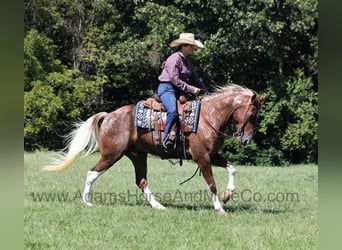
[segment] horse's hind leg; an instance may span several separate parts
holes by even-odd
[[[89,194],[91,190],[93,184],[97,179],[100,175],[101,175],[108,169],[117,161],[123,156],[119,154],[116,158],[113,154],[111,157],[106,156],[108,157],[101,156],[101,158],[95,166],[89,171],[88,171],[84,189],[82,195],[82,200],[86,205],[91,206],[93,206],[92,205],[89,199]]]
[[[84,190],[83,192],[82,199],[87,205],[92,205],[89,201],[89,195],[91,188],[93,184],[101,174],[102,174],[121,158],[127,149],[132,133],[133,124],[132,119],[134,107],[131,105],[129,106],[125,106],[113,112],[106,115],[102,122],[98,131],[97,138],[99,149],[100,149],[101,157],[97,164],[88,172]]]
[[[149,203],[152,207],[152,208],[161,209],[165,209],[165,207],[158,202],[150,190],[148,186],[147,177],[147,153],[141,152],[136,153],[130,152],[129,151],[126,155],[131,160],[133,164],[135,169],[135,173],[136,185],[141,189],[144,194],[145,197]]]

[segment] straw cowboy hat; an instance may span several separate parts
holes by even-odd
[[[186,44],[195,45],[200,48],[202,48],[204,47],[203,43],[197,40],[195,40],[195,38],[194,34],[190,33],[181,33],[178,39],[175,40],[170,43],[170,47],[176,47],[182,44]]]

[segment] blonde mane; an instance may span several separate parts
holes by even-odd
[[[204,97],[203,99],[211,99],[211,97],[212,97],[223,94],[227,95],[236,94],[245,94],[251,96],[253,96],[254,92],[246,87],[235,84],[227,84],[229,85],[221,86],[218,85],[214,87],[214,92],[210,93],[209,95]]]

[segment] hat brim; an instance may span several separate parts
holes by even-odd
[[[187,44],[194,45],[200,48],[203,48],[204,47],[203,43],[197,40],[192,41],[192,40],[181,39],[177,39],[175,40],[170,43],[170,47],[176,47],[183,44]]]

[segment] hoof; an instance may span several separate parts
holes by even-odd
[[[216,211],[220,214],[222,214],[227,215],[228,213],[222,208],[220,209],[215,209],[215,211]]]
[[[91,204],[93,203],[91,203],[88,201],[86,201],[82,199],[82,202],[86,205],[90,207],[94,206]]]
[[[225,203],[230,200],[231,194],[232,193],[228,191],[224,191],[223,193],[222,191],[221,198],[222,202]]]
[[[165,210],[166,208],[166,207],[160,204],[156,204],[152,206],[152,208],[160,210]]]

